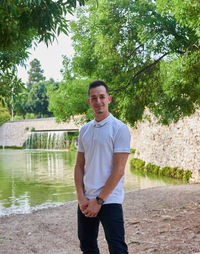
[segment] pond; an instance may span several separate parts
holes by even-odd
[[[56,151],[34,150],[15,150],[7,149],[5,150],[0,150],[0,216],[16,213],[28,213],[38,209],[59,205],[76,199],[75,186],[74,187],[73,174],[74,166],[76,158],[76,151]],[[126,166],[125,185],[125,191],[129,191],[146,188],[165,185],[178,184],[182,182],[172,179],[155,177],[151,178],[146,176],[138,175],[130,170],[130,164],[131,154]]]

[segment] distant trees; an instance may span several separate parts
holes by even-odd
[[[36,116],[34,117],[43,116],[50,116],[53,114],[52,113],[48,111],[49,99],[47,95],[47,87],[53,84],[56,86],[56,84],[53,79],[49,80],[50,81],[45,81],[45,78],[43,74],[44,72],[41,67],[40,61],[38,59],[34,59],[30,64],[30,69],[28,72],[29,76],[28,78],[27,89],[22,89],[21,93],[19,93],[17,100],[14,101],[14,110],[17,115],[22,115],[24,119],[27,112],[28,113],[32,113]]]
[[[14,105],[14,110],[19,113],[25,114],[24,100],[25,100],[24,94],[26,94],[25,89],[25,85],[17,76],[17,65],[23,65],[29,56],[28,49],[34,44],[35,46],[42,41],[48,45],[62,32],[68,35],[68,20],[65,18],[67,13],[73,14],[74,11],[77,6],[81,6],[85,4],[85,0],[72,0],[68,1],[52,0],[17,0],[19,1],[11,0],[2,0],[0,3],[0,96],[7,102],[10,112]]]
[[[69,120],[72,116],[80,114],[86,114],[89,108],[87,101],[87,98],[88,80],[82,80],[74,79],[70,81],[64,81],[59,84],[59,88],[57,89],[56,90],[54,86],[51,86],[48,90],[48,94],[50,98],[49,109],[56,117],[58,121],[65,121]]]
[[[51,81],[47,81],[39,82],[33,85],[32,88],[28,94],[28,99],[27,97],[26,106],[27,112],[36,114],[35,115],[35,116],[39,116],[38,115],[43,117],[48,116],[52,116],[52,114],[49,110],[48,108],[49,102],[49,98],[47,94],[47,90],[49,86],[53,84],[55,87],[55,83],[54,80],[49,80]]]
[[[142,120],[144,109],[147,107],[157,118],[160,123],[167,124],[178,121],[181,117],[193,114],[195,110],[200,104],[200,45],[199,20],[200,10],[198,1],[194,0],[185,1],[171,0],[164,1],[162,0],[139,0],[135,1],[129,0],[112,0],[108,1],[98,0],[98,7],[91,0],[86,7],[78,9],[77,14],[78,20],[75,22],[71,22],[71,27],[72,37],[75,53],[72,61],[68,63],[66,70],[70,70],[75,79],[83,80],[102,79],[106,81],[111,89],[111,93],[114,99],[111,105],[111,110],[113,114],[128,122],[133,126],[137,120]],[[71,97],[77,96],[73,93],[68,97],[66,92],[65,100],[65,104],[71,103]],[[65,118],[65,112],[54,113],[61,118]],[[65,92],[62,84],[59,89]],[[185,17],[188,22],[184,21]],[[73,85],[74,81],[69,84]],[[58,108],[55,104],[54,108]]]
[[[41,82],[45,80],[45,78],[43,74],[44,72],[41,67],[40,61],[37,59],[35,59],[30,62],[30,70],[28,72],[28,76],[29,74],[28,80],[27,87],[29,91],[30,91],[33,85],[39,82]]]
[[[0,96],[3,96],[6,100],[10,98],[11,91],[17,96],[21,88],[23,89],[24,85],[22,81],[17,78],[17,70],[16,66],[20,64],[23,65],[25,60],[29,57],[28,49],[34,44],[36,46],[39,42],[44,41],[47,45],[53,41],[61,32],[68,33],[68,21],[66,18],[66,13],[73,13],[77,5],[81,6],[85,4],[85,0],[58,1],[50,0],[17,0],[19,1],[11,0],[2,0],[0,3]]]
[[[73,116],[79,114],[83,114],[87,113],[88,118],[89,116],[89,106],[87,100],[88,80],[81,80],[74,76],[72,72],[70,64],[70,60],[66,57],[64,57],[63,64],[64,69],[63,70],[63,81],[59,83],[56,87],[55,84],[48,86],[48,91],[47,93],[49,97],[49,109],[54,115],[58,121],[65,121],[69,120]]]
[[[26,89],[22,89],[21,93],[19,94],[18,95],[16,100],[14,100],[13,106],[13,110],[15,115],[14,119],[15,119],[17,115],[17,117],[20,121],[20,117],[21,119],[25,119],[27,112],[26,104],[28,96],[27,90]]]
[[[4,100],[2,99],[0,99],[0,126],[5,122],[10,120],[11,116],[8,109],[6,104]]]

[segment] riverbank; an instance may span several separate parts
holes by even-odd
[[[169,254],[189,254],[200,253],[200,184],[187,184],[185,185],[179,185],[138,190],[126,193],[123,206],[124,210],[126,237],[129,249],[129,254],[146,254],[150,253]],[[77,201],[65,204],[59,207],[40,210],[29,214],[15,215],[0,217],[0,254],[30,254],[34,253],[43,254],[80,254],[76,232],[76,213]],[[102,229],[100,227],[99,238],[99,246],[101,250],[101,254],[108,254],[107,246]]]

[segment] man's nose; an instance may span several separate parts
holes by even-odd
[[[98,96],[97,98],[97,103],[100,103],[101,101],[101,100]]]

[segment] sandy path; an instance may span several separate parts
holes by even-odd
[[[126,236],[130,254],[146,254],[150,253],[171,254],[189,254],[200,253],[200,184],[189,184],[187,185],[181,185],[153,188],[133,191],[125,194],[124,209]],[[56,208],[51,208],[38,211],[29,214],[0,217],[0,254],[30,254],[34,253],[43,254],[80,254],[79,245],[76,234],[76,212],[77,202],[75,201]],[[102,254],[108,253],[106,242],[101,228],[99,235],[99,244]]]

